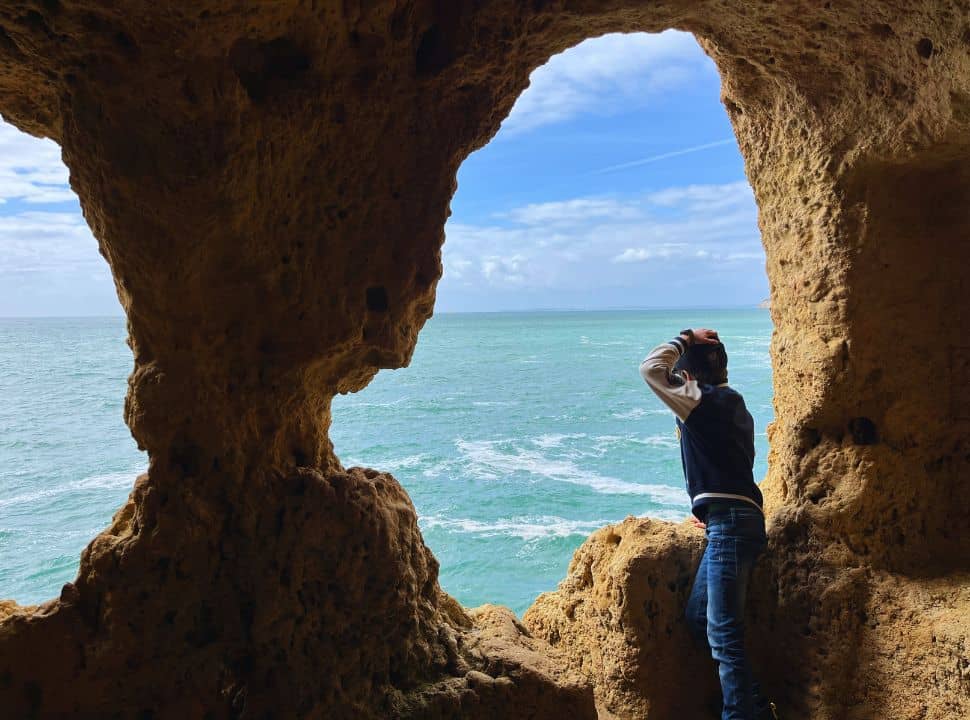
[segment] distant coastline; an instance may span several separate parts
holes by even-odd
[[[538,307],[534,308],[502,308],[490,310],[435,310],[434,315],[512,314],[593,313],[640,312],[703,312],[720,311],[729,312],[765,309],[769,307],[762,302],[757,304],[746,304],[713,306],[709,305],[689,306],[614,306],[598,308],[571,307],[559,308]]]

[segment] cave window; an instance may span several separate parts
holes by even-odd
[[[769,314],[762,306],[768,290],[755,203],[724,105],[716,68],[689,34],[670,31],[660,34],[610,35],[587,41],[555,57],[538,70],[493,141],[462,164],[443,251],[444,275],[438,286],[436,313],[423,330],[409,368],[380,374],[363,392],[335,399],[332,438],[343,463],[392,471],[414,499],[426,541],[441,562],[441,585],[468,606],[497,601],[521,612],[541,591],[554,589],[575,549],[590,531],[631,514],[681,520],[689,513],[672,417],[646,389],[636,369],[646,350],[690,324],[713,326],[726,338],[732,384],[743,392],[756,422],[757,480],[766,475],[766,426],[772,415]]]
[[[39,603],[58,595],[62,585],[75,579],[82,548],[103,528],[126,499],[136,475],[147,465],[123,421],[123,401],[133,358],[127,346],[125,321],[109,270],[81,213],[78,199],[68,185],[68,173],[55,142],[26,135],[11,125],[0,121],[0,399],[0,569],[0,599],[12,598],[23,604]]]

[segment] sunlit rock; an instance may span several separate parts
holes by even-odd
[[[786,718],[954,718],[968,715],[968,447],[967,238],[970,234],[967,144],[970,137],[970,17],[953,3],[700,1],[360,2],[123,4],[49,0],[4,3],[0,11],[0,113],[20,129],[59,141],[82,207],[114,275],[134,354],[125,419],[152,462],[125,506],[83,553],[78,579],[45,605],[0,608],[0,707],[10,717],[593,717],[593,685],[603,712],[663,715],[696,687],[695,678],[660,664],[679,628],[681,593],[700,540],[681,528],[630,521],[594,536],[572,563],[593,573],[541,598],[523,627],[497,609],[467,615],[437,589],[437,563],[423,544],[409,499],[394,479],[372,470],[343,470],[328,439],[332,395],[363,388],[379,369],[404,366],[433,307],[445,221],[459,163],[494,134],[536,66],[582,39],[613,31],[692,30],[720,68],[723,94],[757,199],[771,289],[776,409],[768,480],[772,545],[753,586],[753,640]],[[701,668],[701,658],[683,655],[686,667]]]

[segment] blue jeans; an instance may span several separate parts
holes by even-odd
[[[731,507],[709,511],[706,523],[707,545],[696,574],[686,610],[686,621],[695,640],[707,648],[718,665],[723,701],[722,720],[753,720],[767,705],[753,676],[745,650],[744,637],[744,613],[747,585],[756,560],[766,546],[764,516],[756,508]]]

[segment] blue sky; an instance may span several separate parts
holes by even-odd
[[[676,307],[757,305],[768,293],[754,201],[726,113],[719,101],[719,80],[714,66],[689,34],[669,31],[659,35],[611,35],[581,43],[537,70],[496,137],[462,164],[443,251],[445,274],[438,287],[437,311],[518,310],[540,308]],[[67,173],[54,142],[32,138],[0,124],[0,316],[121,314],[110,275],[67,184]]]

